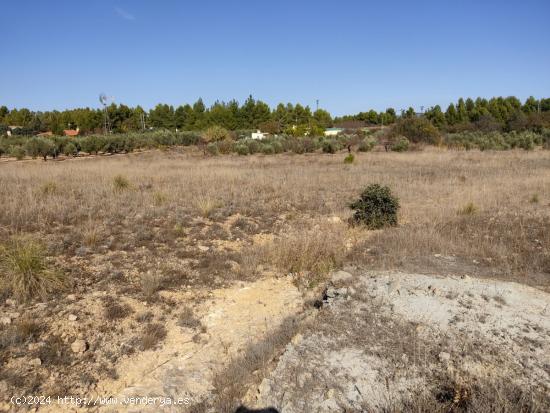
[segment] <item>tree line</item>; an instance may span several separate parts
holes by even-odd
[[[371,110],[353,115],[334,117],[324,109],[314,110],[301,104],[281,103],[272,109],[265,103],[250,96],[242,105],[234,99],[228,102],[216,102],[208,108],[200,98],[195,103],[177,106],[158,104],[148,112],[139,105],[133,108],[123,104],[110,104],[106,109],[111,131],[115,133],[123,133],[154,129],[201,131],[215,125],[234,131],[258,129],[272,134],[279,133],[302,135],[306,132],[316,134],[329,127],[353,124],[364,126],[371,125],[391,125],[404,118],[423,117],[439,130],[449,132],[458,132],[466,130],[492,131],[497,130],[523,130],[543,126],[549,127],[550,97],[540,100],[530,97],[523,103],[515,97],[476,98],[459,99],[456,103],[451,103],[444,112],[439,104],[419,113],[411,107],[398,113],[392,108],[379,112]],[[16,133],[23,135],[33,135],[41,132],[50,131],[57,135],[63,135],[63,130],[79,128],[82,134],[102,133],[104,126],[104,114],[102,109],[80,108],[61,111],[34,111],[24,108],[11,110],[4,106],[0,106],[0,135],[5,134],[11,124],[21,127]]]

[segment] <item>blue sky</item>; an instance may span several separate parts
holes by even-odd
[[[19,1],[2,2],[0,72],[0,105],[45,110],[99,105],[97,94],[104,92],[115,97],[116,102],[149,108],[160,102],[176,105],[194,101],[201,96],[206,103],[234,98],[242,102],[250,94],[272,105],[281,102],[300,102],[314,107],[316,99],[333,114],[353,113],[370,109],[401,108],[446,104],[460,97],[515,95],[523,99],[530,95],[550,97],[550,0],[498,1],[321,1],[209,1],[55,1]]]

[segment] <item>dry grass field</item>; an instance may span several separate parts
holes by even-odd
[[[462,275],[512,280],[550,291],[550,151],[463,152],[432,149],[410,153],[360,152],[352,165],[344,164],[344,154],[205,157],[195,150],[174,150],[56,161],[5,162],[0,165],[0,236],[3,256],[0,290],[0,307],[4,321],[0,328],[0,379],[7,393],[32,389],[45,392],[89,391],[108,375],[115,381],[117,361],[140,351],[153,351],[161,345],[167,334],[165,326],[172,321],[191,330],[198,341],[204,340],[205,328],[194,316],[194,309],[208,298],[212,290],[290,273],[300,292],[320,286],[329,272],[348,264],[371,270],[400,270],[427,274]],[[401,202],[398,227],[372,231],[348,225],[349,205],[370,182],[388,185]],[[87,305],[76,313],[76,301]]]

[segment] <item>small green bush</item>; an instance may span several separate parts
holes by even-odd
[[[215,156],[219,155],[220,153],[217,143],[209,143],[206,148],[208,154]]]
[[[338,142],[334,139],[330,139],[323,142],[322,147],[322,151],[325,153],[333,154],[340,150],[341,148]]]
[[[235,152],[240,155],[247,156],[245,155],[249,155],[249,150],[247,145],[243,143],[237,143],[239,144],[235,145]]]
[[[399,203],[398,198],[393,195],[389,187],[376,184],[371,184],[363,191],[359,199],[350,204],[350,208],[355,211],[352,220],[355,224],[365,225],[370,229],[379,229],[388,226],[393,226],[397,225],[397,214],[399,207]]]
[[[261,148],[261,152],[267,155],[276,153],[275,152],[274,148],[272,145],[268,144],[263,144]]]
[[[10,151],[9,152],[10,156],[14,157],[18,160],[20,160],[24,159],[25,155],[25,150],[20,146],[12,146]]]
[[[406,137],[401,137],[391,146],[391,150],[395,152],[404,152],[408,150],[409,148],[409,141]]]
[[[344,159],[344,163],[347,164],[353,164],[355,160],[355,157],[353,153],[349,153]]]
[[[375,139],[371,137],[367,137],[360,142],[358,146],[358,151],[361,152],[368,152],[372,150],[376,144],[376,139]]]

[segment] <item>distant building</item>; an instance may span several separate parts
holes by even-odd
[[[8,129],[6,132],[7,136],[12,136],[12,132],[13,132],[17,129],[22,129],[22,126],[14,125],[10,125],[9,124]]]
[[[79,128],[75,129],[64,130],[63,132],[65,136],[78,136],[79,134]]]
[[[325,136],[335,136],[344,131],[344,129],[342,128],[338,128],[332,127],[334,128],[327,128],[324,133]]]
[[[251,139],[255,139],[260,140],[265,138],[269,134],[265,133],[264,133],[259,130],[256,131],[251,134]]]

